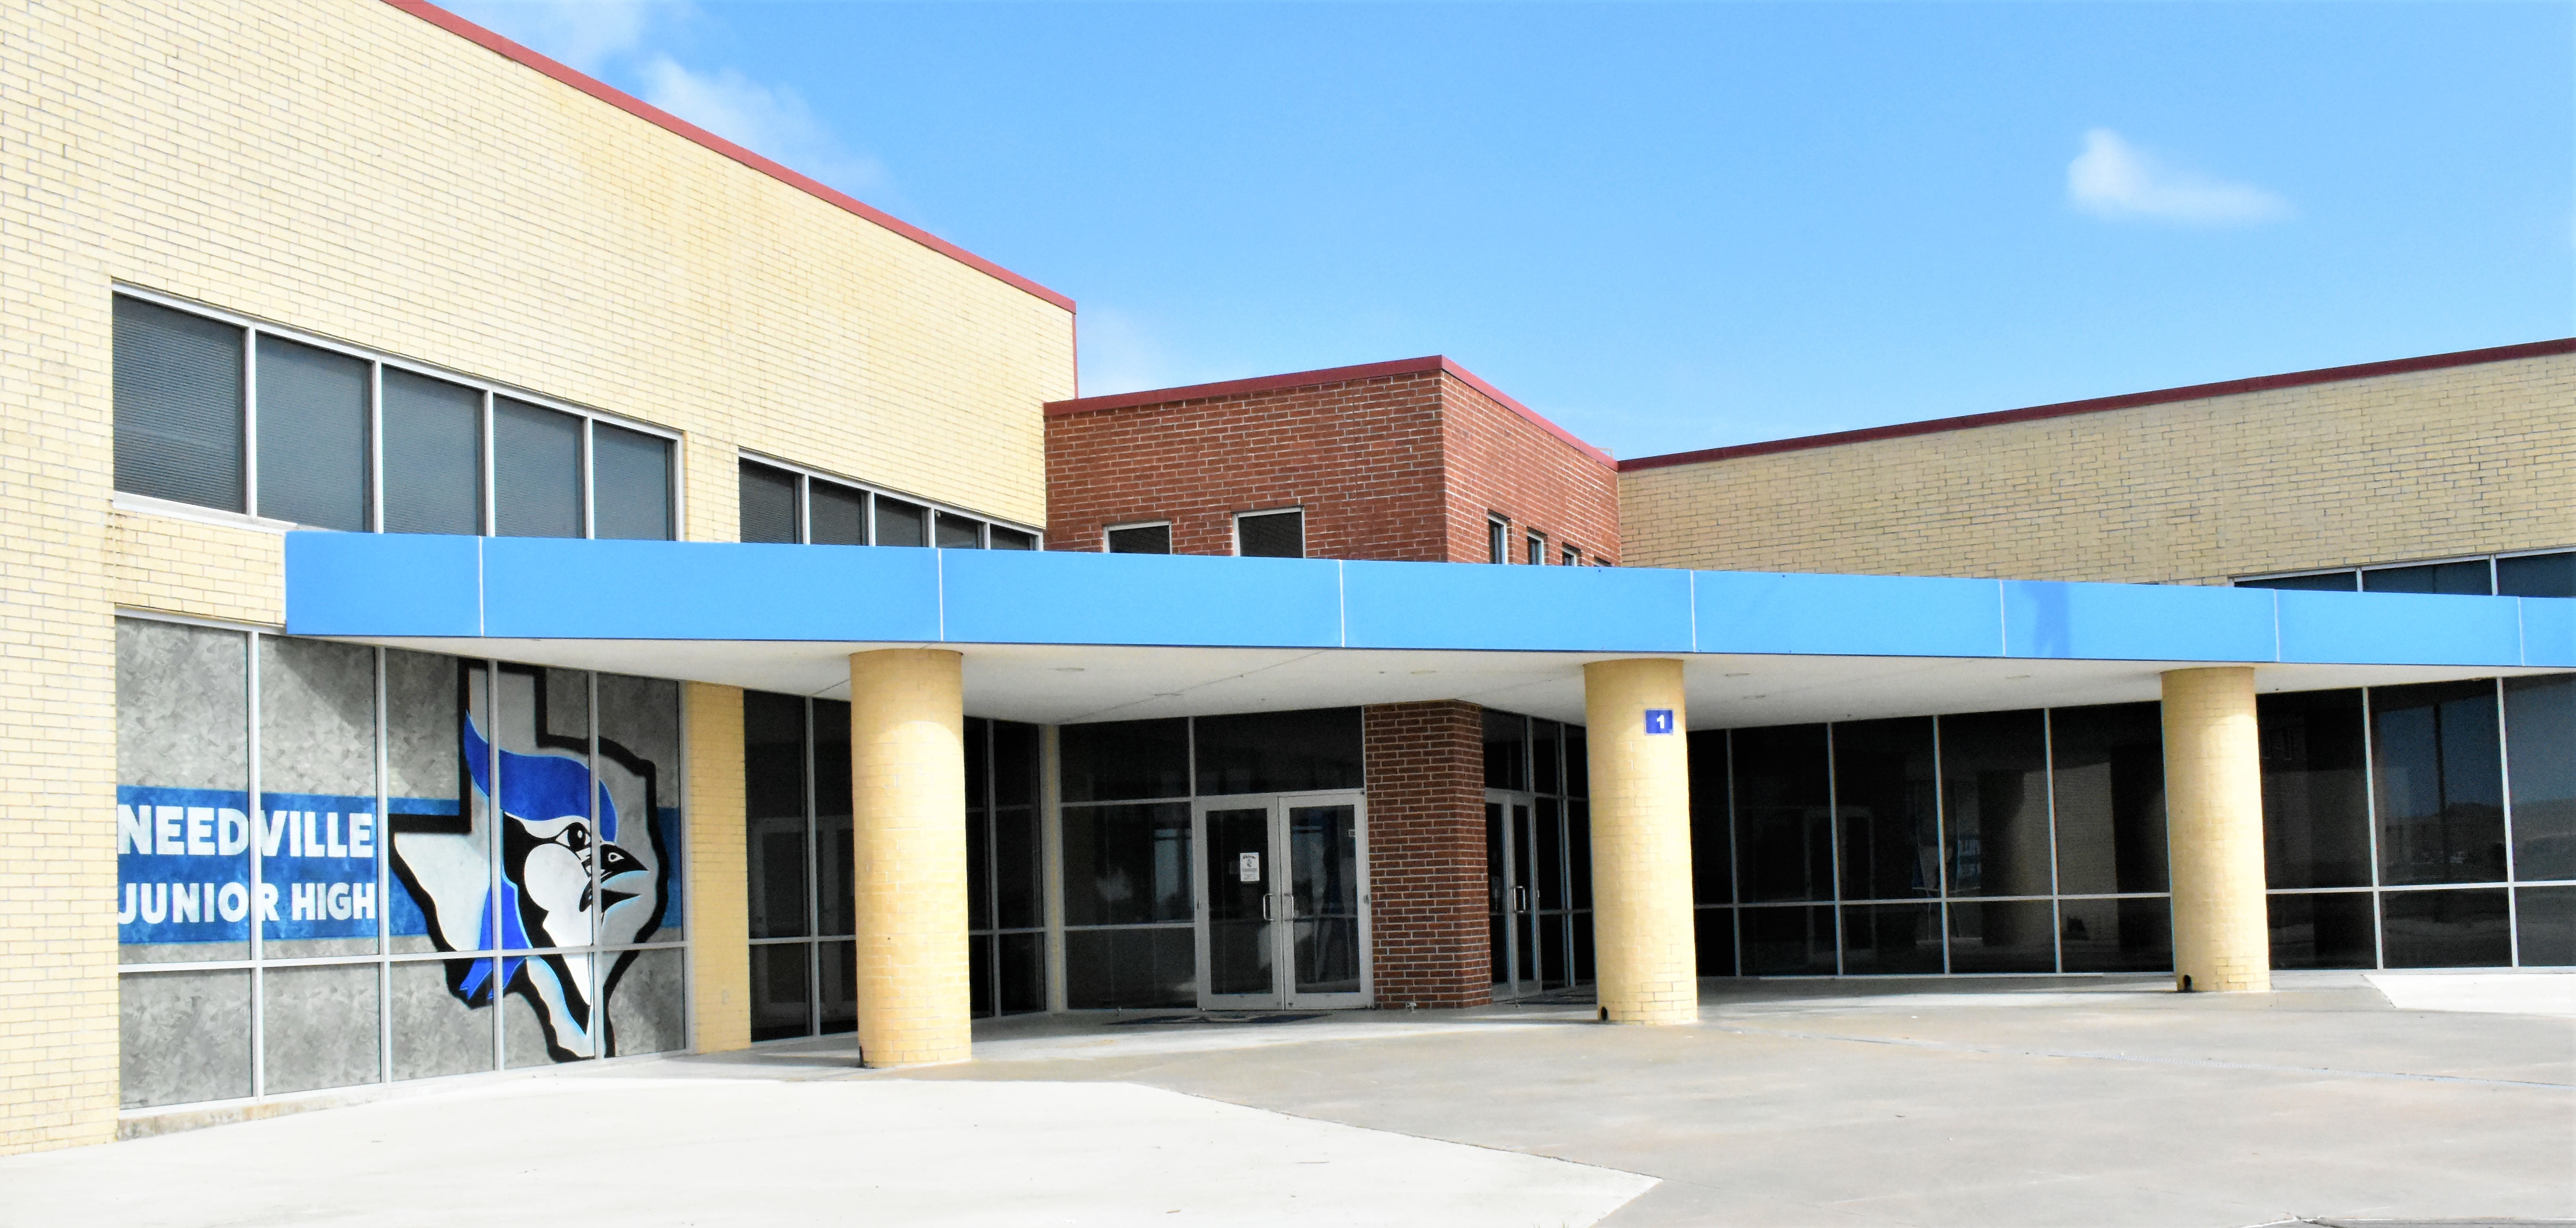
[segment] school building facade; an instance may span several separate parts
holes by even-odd
[[[1034,1011],[1430,1007],[1585,992],[1614,1023],[1687,1022],[1703,976],[2168,973],[2192,990],[2262,990],[2275,967],[2576,966],[2576,341],[2551,342],[1619,462],[1440,356],[1090,399],[1078,395],[1072,300],[424,3],[0,9],[0,211],[0,470],[10,514],[0,809],[0,1153],[310,1107],[409,1080],[847,1033],[871,1066],[968,1059],[975,1018]]]

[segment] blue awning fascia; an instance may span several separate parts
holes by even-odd
[[[2476,667],[2576,667],[2576,600],[1911,577],[998,551],[298,532],[286,535],[287,630],[298,635],[360,637],[995,644],[1857,656]]]

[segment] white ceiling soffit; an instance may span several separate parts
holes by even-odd
[[[688,679],[777,692],[847,698],[849,654],[878,648],[947,647],[963,652],[966,708],[974,715],[1043,723],[1068,723],[1452,699],[1567,721],[1583,721],[1582,664],[1631,654],[775,642],[444,639],[360,640],[418,650],[647,676]],[[2192,663],[1701,654],[1684,656],[1687,724],[1694,729],[2155,700],[2161,672]],[[2258,665],[2258,691],[2310,690],[2564,671],[2487,667]]]

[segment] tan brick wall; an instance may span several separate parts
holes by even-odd
[[[2253,670],[2246,666],[2169,671],[2162,676],[2162,710],[2176,985],[2187,982],[2194,991],[2265,991],[2271,987],[2260,752]]]
[[[2576,355],[2549,355],[1628,472],[1622,475],[1623,533],[1631,566],[2224,584],[2229,576],[2570,545],[2576,533]]]
[[[1598,1003],[1606,1021],[1654,1024],[1688,1023],[1698,1018],[1690,788],[1682,661],[1668,658],[1601,661],[1584,666]],[[1673,711],[1673,733],[1646,734],[1645,712],[1660,708]]]
[[[970,1057],[971,1016],[961,654],[945,650],[895,648],[851,656],[851,750],[858,1041],[865,1066],[886,1067],[961,1061]]]
[[[746,811],[743,692],[737,688],[690,682],[683,687],[686,758],[687,889],[690,894],[688,933],[692,943],[690,987],[693,1045],[699,1053],[742,1049],[751,1043],[746,852]]]
[[[0,416],[0,619],[0,1055],[0,1152],[108,1139],[115,1128],[117,1042],[113,898],[114,606],[273,624],[281,618],[276,536],[111,508],[110,291],[117,282],[140,286],[683,432],[688,538],[735,536],[734,449],[746,447],[1016,521],[1044,523],[1042,402],[1074,393],[1069,311],[403,12],[369,0],[143,4],[71,1],[0,9]]]

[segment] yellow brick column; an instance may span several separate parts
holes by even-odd
[[[1586,664],[1585,683],[1598,998],[1606,1021],[1655,1024],[1690,1023],[1698,1018],[1687,742],[1685,736],[1682,662],[1672,659],[1633,659]],[[1670,711],[1669,733],[1648,733],[1649,710]]]
[[[2198,991],[2269,991],[2270,987],[2259,745],[2252,668],[2221,667],[2170,671],[2162,674],[2162,711],[2177,987]]]
[[[690,937],[693,1044],[697,1052],[721,1052],[750,1045],[750,1019],[743,710],[743,692],[737,688],[692,682],[684,684],[683,698],[687,751],[686,785],[688,932]]]
[[[858,1037],[863,1063],[872,1068],[967,1060],[971,1037],[961,655],[947,650],[903,649],[852,654],[850,661],[856,915]]]

